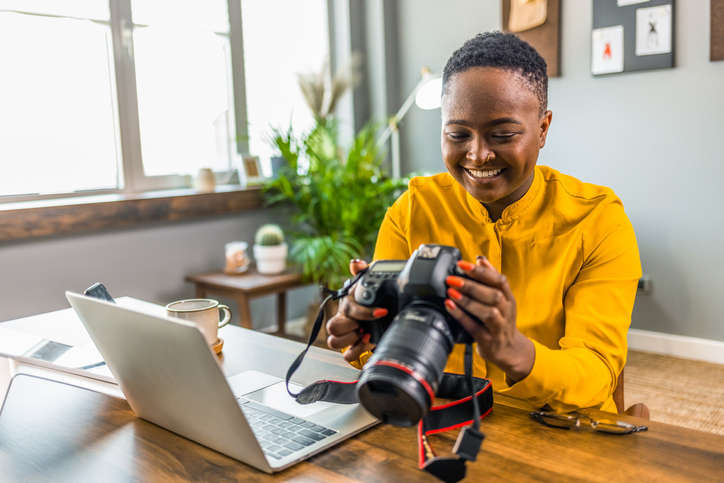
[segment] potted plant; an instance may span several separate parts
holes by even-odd
[[[278,177],[268,182],[265,188],[265,199],[268,206],[283,204],[293,207],[291,219],[294,230],[289,232],[292,241],[289,256],[302,273],[304,281],[338,289],[349,276],[349,260],[355,258],[370,258],[374,249],[377,233],[387,209],[407,186],[408,179],[392,179],[382,165],[384,159],[376,143],[376,126],[370,124],[363,128],[348,146],[342,146],[339,141],[336,121],[332,117],[334,106],[345,90],[354,84],[354,74],[346,73],[334,77],[329,85],[325,84],[326,75],[299,76],[300,87],[315,118],[315,126],[300,136],[291,129],[274,129],[270,140],[286,161]],[[308,332],[316,315],[319,301],[310,303],[307,327]],[[327,304],[327,316],[336,311],[335,304]],[[319,338],[326,337],[323,330]]]
[[[254,256],[256,260],[258,272],[262,274],[277,274],[282,272],[286,269],[287,245],[284,241],[284,235],[282,230],[278,225],[268,224],[260,227],[257,231],[255,237],[255,244],[253,248]]]
[[[268,206],[285,203],[293,205],[292,224],[296,229],[290,233],[292,239],[290,257],[301,269],[305,281],[337,288],[349,277],[349,259],[370,257],[376,241],[377,232],[387,209],[407,186],[407,179],[392,180],[381,167],[382,159],[375,143],[374,126],[365,127],[346,150],[338,145],[335,122],[320,123],[308,134],[296,137],[292,131],[276,131],[275,144],[289,163],[281,176],[268,184],[265,195]],[[301,169],[299,160],[306,157],[308,166]]]

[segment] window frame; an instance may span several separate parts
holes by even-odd
[[[133,33],[134,25],[132,19],[131,0],[108,0],[110,15],[109,21],[93,19],[88,20],[111,27],[111,48],[109,52],[113,57],[113,70],[111,78],[113,93],[118,155],[117,162],[119,188],[40,194],[29,194],[0,196],[0,205],[33,201],[51,200],[89,196],[114,194],[130,196],[150,192],[189,188],[192,181],[191,176],[183,175],[145,176],[143,167],[135,63],[133,48]],[[227,55],[230,114],[226,116],[229,135],[236,138],[236,149],[232,138],[229,142],[229,171],[216,171],[217,179],[226,180],[228,185],[243,189],[238,183],[234,157],[248,152],[248,142],[243,44],[241,21],[241,0],[227,0],[229,23],[228,43],[230,50]],[[66,16],[51,14],[40,14],[10,9],[25,14],[61,18]]]
[[[121,137],[123,188],[118,192],[125,193],[141,193],[150,191],[185,188],[190,186],[190,176],[178,175],[148,176],[144,175],[141,147],[140,121],[139,117],[133,33],[135,26],[132,19],[131,0],[108,0],[110,5],[116,79]],[[241,0],[227,0],[229,20],[229,33],[230,57],[228,79],[231,88],[228,93],[233,115],[227,117],[227,121],[239,140],[239,121],[236,117],[238,103],[243,104],[245,112],[246,95],[244,91],[238,91],[235,80],[236,72],[233,66],[237,53],[234,48],[232,40],[234,35],[231,5]],[[237,143],[236,153],[230,148],[229,155],[229,171],[215,172],[219,178],[230,178],[235,170],[231,157],[243,152],[241,147]],[[240,51],[243,56],[243,42]]]
[[[171,189],[174,183],[168,183],[165,189],[146,189],[133,181],[141,169],[140,132],[135,80],[135,65],[126,66],[129,60],[122,51],[132,37],[124,39],[123,19],[131,19],[131,0],[107,0],[110,8],[110,21],[91,20],[110,26],[115,88],[118,146],[122,156],[119,162],[119,176],[123,177],[123,188],[48,194],[0,196],[0,244],[22,242],[29,239],[59,236],[108,229],[122,229],[147,224],[168,223],[214,216],[229,216],[265,208],[261,185],[242,186],[237,184],[219,185],[214,193],[199,193],[188,187],[188,177],[184,189]],[[229,15],[229,37],[231,49],[231,71],[237,153],[244,155],[249,149],[245,65],[243,42],[241,0],[227,0]],[[340,37],[333,28],[333,8],[336,0],[327,0],[329,37],[329,50],[332,66],[336,64],[336,51],[345,49],[338,45]],[[121,130],[122,123],[127,123],[125,132]]]

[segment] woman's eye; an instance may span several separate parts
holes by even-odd
[[[463,133],[448,133],[447,135],[451,140],[456,141],[461,141],[467,139],[468,135]]]
[[[497,134],[492,136],[494,140],[498,142],[503,143],[511,141],[514,136],[514,134]]]

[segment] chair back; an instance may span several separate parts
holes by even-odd
[[[612,395],[618,413],[620,414],[625,412],[624,393],[624,371],[623,368],[618,377],[616,387]]]
[[[623,368],[617,380],[617,385],[612,395],[618,414],[625,414],[648,420],[650,420],[650,412],[647,406],[641,402],[633,405],[627,409],[625,408],[624,397],[624,372]]]

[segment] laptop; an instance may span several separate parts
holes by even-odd
[[[257,371],[249,371],[226,378],[215,355],[197,325],[180,319],[161,316],[67,291],[65,295],[85,327],[136,415],[157,425],[268,473],[280,471],[380,422],[358,404],[348,405],[319,402],[301,406],[287,393],[283,379]],[[297,391],[302,387],[290,384]]]

